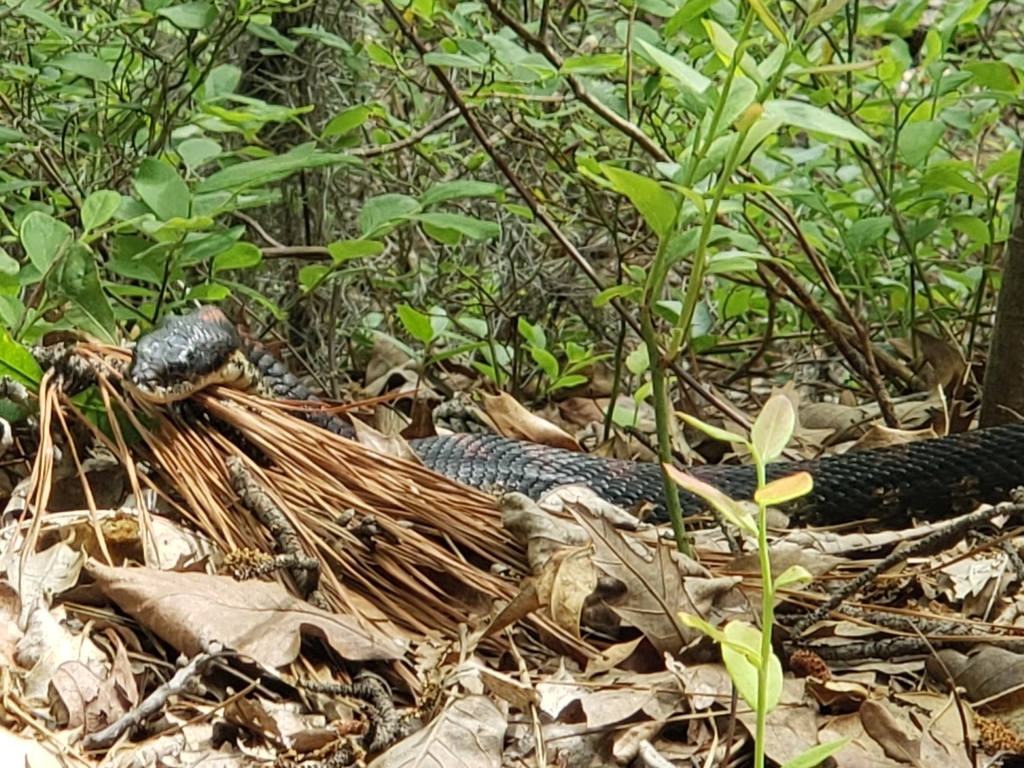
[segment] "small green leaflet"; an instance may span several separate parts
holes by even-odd
[[[763,103],[765,118],[776,118],[786,124],[812,132],[830,135],[834,137],[873,145],[875,143],[868,135],[848,121],[832,113],[809,104],[792,100],[770,100]]]
[[[664,237],[672,230],[677,214],[677,206],[674,197],[656,181],[650,178],[606,164],[601,164],[601,170],[612,183],[616,191],[628,197],[654,232],[660,237]]]

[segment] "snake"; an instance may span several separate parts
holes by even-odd
[[[1011,490],[1024,482],[1024,423],[1013,423],[941,437],[800,461],[777,461],[766,466],[768,481],[805,470],[813,477],[813,491],[780,507],[795,522],[810,525],[833,525],[872,520],[878,523],[901,523],[914,519],[939,520],[974,510],[979,504],[1005,501]],[[629,510],[643,510],[650,521],[658,523],[668,520],[662,470],[658,464],[607,458],[490,434],[451,434],[409,440],[409,445],[426,468],[458,483],[480,489],[520,492],[535,500],[559,486],[585,485],[608,501]],[[125,381],[132,394],[156,403],[175,403],[213,385],[227,386],[272,399],[318,402],[318,398],[265,346],[244,337],[219,308],[209,305],[185,314],[168,314],[135,344]],[[687,467],[685,471],[736,499],[750,499],[757,488],[757,469],[752,465],[718,464]],[[296,413],[344,437],[355,437],[352,425],[327,411],[310,409]],[[679,493],[684,515],[699,514],[707,509],[703,500],[680,489]]]

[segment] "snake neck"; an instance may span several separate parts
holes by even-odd
[[[249,392],[268,399],[297,401],[322,402],[277,358],[265,347],[258,343],[251,342],[244,345],[239,351],[239,356],[244,358],[247,370],[238,384]],[[296,416],[344,437],[354,437],[354,431],[350,424],[334,414],[319,410],[295,411]]]

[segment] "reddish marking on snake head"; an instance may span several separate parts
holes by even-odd
[[[196,314],[198,318],[204,322],[213,323],[227,322],[227,318],[219,308],[213,305],[204,305],[197,310]]]

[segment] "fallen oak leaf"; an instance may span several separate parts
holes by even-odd
[[[343,658],[354,661],[395,659],[405,651],[398,641],[383,636],[364,626],[353,616],[327,613],[291,596],[278,583],[253,581],[240,583],[231,578],[200,573],[162,571],[146,568],[111,568],[91,559],[84,567],[102,591],[125,612],[168,642],[178,651],[192,657],[200,652],[204,644],[214,640],[235,651],[271,668],[284,666],[297,658],[303,634],[321,637]]]

